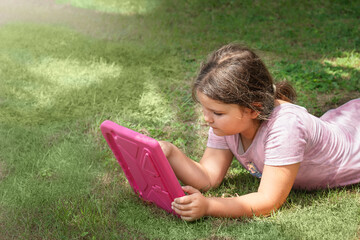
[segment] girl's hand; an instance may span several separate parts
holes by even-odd
[[[188,195],[178,198],[176,198],[172,204],[172,208],[176,213],[180,215],[183,220],[189,221],[193,221],[202,217],[206,214],[208,206],[208,199],[201,194],[200,191],[190,186],[185,186],[181,188],[190,195]]]

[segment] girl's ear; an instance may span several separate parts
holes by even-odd
[[[247,106],[244,110],[243,109],[244,113],[248,115],[251,119],[256,119],[259,115],[260,114],[259,111],[253,110],[255,109],[247,108]]]
[[[251,110],[250,114],[251,113],[250,115],[251,119],[256,119],[259,115],[260,113],[259,112],[252,109]]]
[[[256,119],[259,115],[260,114],[259,111],[258,111],[251,109],[250,115],[252,119]],[[258,109],[262,109],[263,106],[262,105],[260,102],[255,102],[251,104],[253,106]]]

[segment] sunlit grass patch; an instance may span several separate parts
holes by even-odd
[[[70,90],[74,89],[79,90],[90,87],[92,85],[98,85],[102,84],[102,81],[119,77],[121,73],[121,66],[117,66],[114,64],[108,64],[101,60],[97,61],[77,61],[79,60],[69,58],[65,59],[59,59],[45,58],[36,63],[30,64],[27,68],[34,78],[44,80],[43,82],[28,86],[24,86],[23,90],[37,100],[36,106],[41,107],[46,107],[52,105],[54,100],[56,100],[59,94],[65,94]]]
[[[174,119],[174,112],[171,108],[167,99],[161,89],[161,86],[158,85],[158,81],[154,81],[154,77],[152,77],[151,73],[145,70],[144,80],[144,84],[143,91],[140,97],[139,104],[139,109],[142,114],[144,118],[152,118],[153,120],[162,122],[163,124],[167,124]]]
[[[115,63],[109,64],[100,59],[99,61],[81,61],[69,58],[65,59],[61,59],[45,58],[39,62],[28,66],[29,71],[34,74],[44,78],[54,83],[60,87],[60,91],[67,89],[79,89],[83,87],[89,87],[91,84],[98,83],[100,84],[103,79],[110,78],[114,78],[119,76],[121,72],[121,67],[115,65]]]
[[[55,2],[63,4],[67,3],[71,4],[76,7],[93,9],[99,11],[107,12],[112,13],[117,13],[125,15],[142,14],[146,14],[152,11],[161,3],[160,0],[154,0],[150,1],[146,0],[124,0],[120,1],[116,0],[58,0]]]
[[[328,59],[324,59],[324,63],[328,63],[335,67],[337,66],[347,68],[352,68],[357,70],[360,71],[360,53],[358,52],[353,51],[351,52],[343,52],[341,57],[334,58]]]

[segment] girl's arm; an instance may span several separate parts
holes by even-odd
[[[205,191],[211,188],[216,187],[220,184],[224,177],[231,163],[233,156],[230,150],[226,149],[222,149],[206,148],[203,156],[199,163],[189,158],[183,153],[175,146],[168,142],[160,142],[161,147],[170,164],[176,175],[179,180],[186,185],[189,185],[193,187],[202,191]]]
[[[241,216],[266,215],[279,208],[285,201],[293,185],[300,165],[300,163],[290,165],[274,167],[265,165],[264,168],[260,185],[257,192],[238,197],[226,198],[207,198],[194,188],[187,186],[183,188],[189,195],[175,199],[172,205],[173,209],[185,220],[190,221],[195,220],[203,216],[228,217],[236,218]]]

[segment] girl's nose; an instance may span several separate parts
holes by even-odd
[[[204,112],[204,120],[209,123],[212,123],[213,122],[213,118],[211,116],[210,117],[208,113]]]

